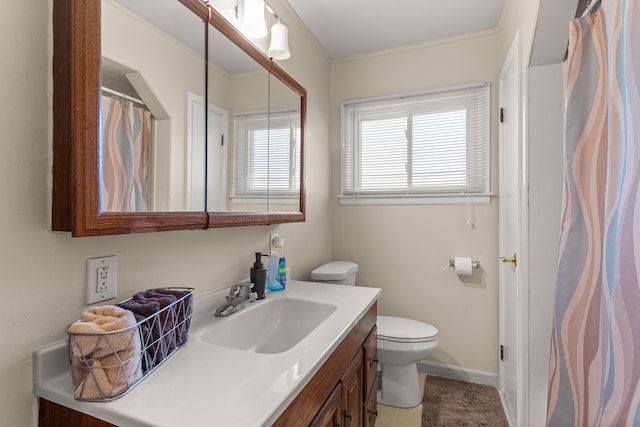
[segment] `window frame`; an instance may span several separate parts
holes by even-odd
[[[299,203],[300,185],[301,178],[300,173],[300,160],[301,135],[300,110],[285,109],[260,112],[239,113],[234,116],[234,164],[232,193],[231,197],[235,203],[245,203],[250,204],[263,203],[266,198],[269,202],[274,201],[278,204],[294,204]],[[255,132],[268,132],[272,129],[280,129],[289,128],[288,173],[288,189],[279,189],[273,190],[268,187],[259,187],[251,188],[250,183],[253,169],[251,165],[252,157],[248,154],[251,150],[252,136]],[[249,118],[243,123],[244,129],[243,133],[238,130],[239,118]],[[238,179],[239,172],[246,174],[242,179]],[[239,158],[245,163],[239,166]],[[242,154],[238,155],[238,150],[243,150]]]
[[[339,199],[340,205],[409,205],[432,204],[489,204],[491,196],[491,161],[490,157],[491,133],[491,86],[489,82],[482,82],[473,84],[412,93],[346,101],[341,103],[341,179]],[[418,115],[444,113],[448,111],[455,111],[463,107],[467,113],[466,164],[466,187],[456,186],[454,191],[444,188],[412,187],[413,171],[412,149],[414,128],[412,118]],[[362,119],[369,114],[379,119],[396,117],[405,118],[411,127],[407,126],[407,156],[406,160],[407,174],[407,185],[397,189],[362,189],[358,180],[362,179],[361,161],[362,153],[362,140],[360,133]],[[471,96],[476,97],[474,117],[479,113],[485,115],[478,121],[479,127],[470,128],[471,119],[469,112],[472,107]],[[359,125],[352,124],[349,130],[345,124],[347,117],[346,109],[357,109],[358,106],[363,109],[349,113],[360,117],[352,119]],[[411,105],[403,110],[396,106],[408,99]],[[478,135],[473,135],[481,127],[485,130],[481,140],[477,140]],[[469,185],[471,175],[477,187],[470,190]],[[349,132],[353,137],[353,141],[347,141]],[[373,108],[370,113],[365,112],[368,107]],[[347,170],[346,163],[350,163],[351,169]],[[442,105],[450,105],[445,109]],[[434,104],[433,99],[439,101]]]

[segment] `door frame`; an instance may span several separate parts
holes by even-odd
[[[199,190],[193,182],[194,174],[200,173],[196,167],[196,151],[193,146],[197,135],[197,129],[201,127],[196,125],[196,117],[200,117],[204,124],[204,107],[205,99],[201,96],[191,92],[187,92],[187,116],[185,158],[185,185],[184,202],[189,210],[200,210],[200,207],[195,207],[194,192],[198,196],[200,196]],[[215,170],[220,170],[222,183],[221,181],[220,185],[223,190],[219,203],[227,199],[227,179],[228,141],[228,111],[224,108],[210,102],[208,104],[208,119],[213,114],[221,116],[221,133],[223,137],[224,144],[222,147],[220,159],[217,165],[211,165],[211,150],[209,149],[212,143],[211,135],[207,135],[206,142],[208,148],[204,151],[209,157],[205,163],[206,167],[210,169],[215,166]],[[207,193],[207,199],[211,198],[209,192],[209,173],[202,168],[202,185]],[[209,126],[206,126],[207,132],[211,130]],[[204,206],[203,210],[211,210]]]
[[[516,314],[516,368],[517,376],[516,393],[516,408],[505,408],[510,424],[516,426],[527,426],[528,414],[528,348],[529,344],[528,323],[529,314],[528,309],[528,226],[528,169],[526,115],[526,81],[527,77],[526,70],[522,64],[522,42],[521,32],[518,28],[503,64],[499,77],[499,107],[502,108],[504,101],[501,96],[503,78],[512,66],[516,66],[517,99],[515,107],[517,122],[517,156],[518,160],[517,169],[518,208],[517,219],[517,245],[518,264],[516,270],[517,289],[516,296],[517,301]],[[499,272],[498,276],[499,286],[499,345],[505,341],[505,322],[515,319],[505,319],[505,289]],[[502,362],[498,360],[499,369],[498,376],[499,390],[504,397],[505,376]],[[502,162],[502,147],[504,143],[503,127],[499,125],[499,161]],[[512,254],[498,254],[502,256],[509,256]],[[503,398],[503,405],[507,402]]]

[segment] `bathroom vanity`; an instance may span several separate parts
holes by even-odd
[[[373,426],[376,418],[376,327],[378,288],[350,287],[293,281],[283,293],[267,293],[267,299],[247,304],[247,308],[224,318],[213,317],[216,308],[224,301],[226,290],[195,297],[189,341],[153,373],[119,399],[107,402],[81,402],[74,400],[65,342],[61,341],[34,351],[34,379],[36,395],[40,398],[39,425],[44,426],[199,426],[222,425],[245,426]],[[283,328],[269,327],[281,315]],[[249,324],[260,330],[258,335],[247,329]]]

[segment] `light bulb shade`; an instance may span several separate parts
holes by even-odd
[[[276,60],[287,60],[291,55],[288,42],[288,28],[282,22],[278,21],[271,28],[271,37],[270,44],[267,55]]]
[[[264,38],[267,34],[267,31],[264,13],[264,0],[244,0],[244,13],[241,28],[242,33],[249,38],[258,39]]]
[[[236,7],[237,5],[237,0],[212,0],[211,3],[212,6],[218,9],[231,9]]]

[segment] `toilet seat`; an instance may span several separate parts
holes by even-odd
[[[415,343],[428,342],[437,339],[438,331],[435,327],[429,324],[415,320],[390,316],[377,316],[377,339],[387,341],[401,343]]]

